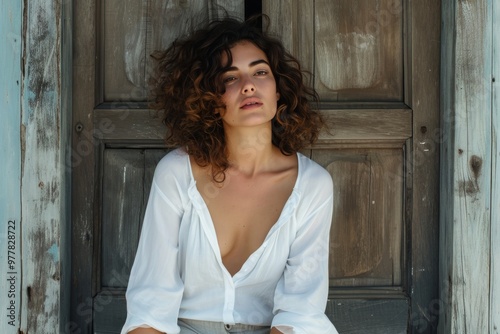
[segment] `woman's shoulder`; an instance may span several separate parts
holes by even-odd
[[[299,169],[300,177],[304,178],[308,181],[317,180],[321,182],[332,182],[331,174],[322,166],[320,164],[306,156],[300,153],[298,154],[299,162]]]
[[[188,155],[186,151],[182,148],[177,148],[170,151],[164,156],[162,157],[158,163],[156,168],[170,168],[168,169],[175,168],[184,168],[187,163]]]
[[[160,183],[172,181],[174,178],[178,182],[181,180],[185,180],[189,179],[189,157],[185,150],[181,148],[177,148],[167,153],[163,158],[162,157],[156,166],[155,171],[154,178],[155,182]]]
[[[300,186],[305,193],[310,193],[315,190],[318,191],[325,192],[325,195],[333,192],[333,182],[331,174],[325,168],[315,161],[309,158],[304,155],[299,153],[298,155],[299,163],[299,170]]]

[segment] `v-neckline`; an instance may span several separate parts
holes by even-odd
[[[205,231],[209,236],[208,239],[219,262],[224,271],[233,279],[246,269],[250,260],[258,254],[261,253],[267,243],[270,236],[284,223],[285,219],[291,214],[299,196],[298,190],[298,186],[301,179],[302,165],[300,154],[299,152],[296,153],[297,161],[297,174],[292,191],[285,202],[278,218],[269,230],[260,246],[256,249],[247,257],[238,271],[233,276],[229,271],[224,264],[222,260],[221,250],[219,244],[212,216],[204,199],[197,187],[192,168],[190,156],[186,153],[187,167],[189,171],[190,184],[189,189],[189,194],[193,203],[199,203],[198,207],[205,218],[206,224],[202,224]]]

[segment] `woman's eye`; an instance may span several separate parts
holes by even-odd
[[[237,79],[235,78],[237,77],[230,76],[232,77],[227,77],[223,79],[223,83],[229,83]]]
[[[268,72],[267,70],[260,70],[256,72],[255,75],[258,76],[266,75]]]

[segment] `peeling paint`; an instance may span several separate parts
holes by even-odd
[[[59,24],[61,12],[56,3],[39,1],[25,2],[23,21],[23,71],[21,95],[22,105],[21,135],[22,157],[22,188],[23,228],[22,233],[23,255],[23,286],[26,298],[21,309],[21,327],[27,333],[35,332],[48,333],[59,327],[61,308],[60,283],[61,269],[61,250],[65,247],[61,245],[62,199],[60,192],[62,186],[60,157],[61,149],[60,132],[58,131],[61,109],[60,67],[61,39],[61,30]]]
[[[56,263],[60,262],[59,261],[59,254],[60,254],[58,245],[54,244],[48,249],[47,253],[51,256],[53,261]]]

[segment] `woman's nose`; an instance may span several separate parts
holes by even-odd
[[[255,86],[251,79],[247,79],[244,83],[242,89],[242,93],[246,94],[255,92]]]

